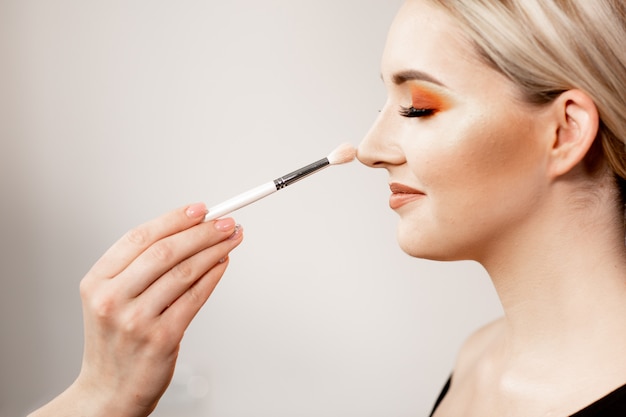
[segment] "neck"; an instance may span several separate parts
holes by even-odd
[[[607,337],[621,337],[621,348],[626,347],[626,338],[623,331],[623,319],[626,315],[626,251],[621,220],[613,214],[612,204],[604,203],[594,208],[592,213],[578,213],[575,218],[563,216],[563,210],[546,210],[541,218],[531,219],[525,226],[525,230],[517,231],[510,239],[499,242],[498,248],[481,262],[491,276],[505,312],[506,346],[510,353],[546,349],[550,351],[568,346],[570,351],[572,344],[595,343],[606,345]]]

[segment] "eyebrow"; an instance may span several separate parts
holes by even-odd
[[[413,80],[429,82],[440,86],[445,87],[443,83],[434,77],[422,71],[416,70],[405,70],[393,74],[392,77],[393,82],[397,85],[400,85],[408,81],[413,81]]]

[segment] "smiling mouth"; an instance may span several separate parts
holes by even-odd
[[[392,193],[389,199],[389,205],[391,209],[397,209],[411,202],[421,198],[426,195],[420,191],[399,183],[390,183],[390,189]]]

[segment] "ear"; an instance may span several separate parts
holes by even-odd
[[[552,144],[550,155],[550,172],[554,178],[565,174],[570,171],[582,161],[592,146],[598,133],[599,123],[599,117],[597,109],[591,97],[581,90],[573,89],[563,93],[552,103],[554,120],[557,127]]]

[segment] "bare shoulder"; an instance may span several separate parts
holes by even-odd
[[[452,380],[449,390],[437,409],[434,415],[438,417],[465,415],[478,415],[484,411],[483,402],[491,397],[493,393],[490,389],[489,377],[494,348],[501,342],[504,331],[504,319],[498,319],[483,326],[471,334],[463,344],[457,356],[453,371]]]
[[[455,376],[460,376],[468,372],[475,367],[478,362],[482,359],[496,341],[500,340],[503,334],[504,323],[504,319],[500,318],[485,325],[473,332],[466,340],[463,344],[457,356],[454,370]]]

